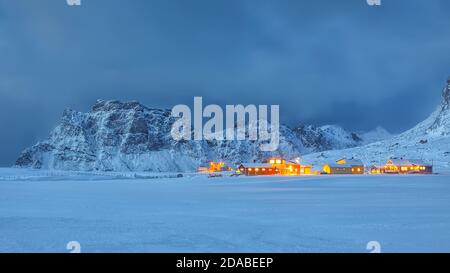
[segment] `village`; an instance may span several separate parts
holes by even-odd
[[[283,176],[322,175],[365,175],[388,174],[433,174],[433,166],[421,160],[400,158],[392,158],[388,160],[383,164],[378,166],[366,166],[361,160],[353,158],[348,159],[344,158],[331,162],[323,164],[319,170],[315,169],[312,165],[301,163],[299,159],[289,160],[279,157],[270,158],[263,162],[241,163],[234,167],[224,161],[211,161],[207,167],[200,167],[197,172],[209,174],[209,177],[220,177],[225,173],[229,173],[233,176],[245,175],[246,176],[272,176],[276,175]]]

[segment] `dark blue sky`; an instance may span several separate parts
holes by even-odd
[[[86,112],[97,99],[138,100],[148,106],[171,108],[174,104],[185,103],[192,104],[194,94],[203,96],[205,103],[260,104],[280,104],[282,121],[292,125],[303,123],[321,124],[336,123],[354,130],[366,130],[381,125],[393,132],[405,130],[425,118],[439,103],[441,90],[450,71],[450,0],[382,0],[382,7],[369,7],[364,0],[290,0],[82,0],[81,7],[68,7],[65,0],[0,0],[0,165],[12,165],[22,149],[45,137],[57,123],[64,108],[69,107]]]

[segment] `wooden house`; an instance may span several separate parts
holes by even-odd
[[[350,159],[342,158],[333,163],[330,163],[324,164],[323,168],[323,172],[327,174],[364,174],[364,165],[361,160],[356,159],[352,158]]]
[[[239,165],[238,170],[242,173],[248,176],[268,175],[272,175],[279,174],[279,170],[274,166],[272,164],[266,163],[243,163]]]
[[[281,158],[272,158],[268,160],[268,163],[275,167],[279,170],[281,175],[299,175],[312,174],[312,166],[310,165],[305,165],[301,164],[297,161],[285,160]]]
[[[382,168],[383,173],[406,174],[415,174],[413,173],[422,174],[429,174],[433,173],[433,166],[421,160],[409,159],[398,158],[394,158],[387,161],[386,163]]]

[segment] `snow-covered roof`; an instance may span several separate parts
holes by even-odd
[[[345,160],[346,164],[346,165],[355,166],[360,166],[364,165],[362,161],[358,159],[353,158],[349,159],[345,158],[342,158],[336,161],[337,162],[343,160]]]
[[[353,165],[345,164],[339,164],[334,162],[332,163],[326,163],[326,165],[330,166],[328,167],[337,168],[351,168],[352,166]]]
[[[267,163],[241,163],[240,165],[244,166],[246,168],[272,168],[273,166],[271,164]]]
[[[430,166],[432,165],[422,160],[418,159],[411,159],[408,161],[410,161],[412,165],[428,166]]]
[[[392,165],[402,166],[403,165],[411,165],[411,164],[408,160],[402,159],[391,159],[387,161],[389,162],[387,163],[392,163]]]
[[[420,165],[421,166],[429,166],[431,165],[427,163],[422,160],[414,159],[391,159],[387,162],[392,162],[393,165],[402,166]]]
[[[290,160],[285,160],[285,163],[288,164],[295,164],[300,165],[300,163]]]
[[[357,159],[349,159],[351,160],[346,160],[346,164],[348,165],[355,166],[360,166],[364,165],[362,161]]]

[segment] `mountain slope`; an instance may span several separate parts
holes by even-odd
[[[442,93],[442,102],[432,114],[428,118],[411,129],[389,139],[354,148],[320,153],[315,153],[305,156],[305,160],[315,165],[319,166],[324,162],[343,157],[356,157],[364,161],[365,165],[376,165],[385,162],[388,158],[395,157],[402,157],[416,159],[422,159],[434,164],[437,168],[446,168],[450,167],[450,79],[449,79]]]

